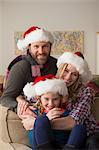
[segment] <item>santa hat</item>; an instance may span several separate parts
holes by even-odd
[[[52,34],[49,32],[36,26],[33,26],[31,27],[24,33],[22,38],[18,40],[17,45],[18,49],[23,51],[26,50],[27,46],[33,42],[45,41],[48,42],[53,43],[54,41]]]
[[[73,52],[65,52],[58,58],[57,65],[58,69],[60,65],[65,63],[70,64],[74,66],[81,76],[83,82],[86,82],[92,79],[92,75],[87,63],[84,58],[82,54],[80,53],[82,52],[71,53]]]
[[[24,94],[27,98],[27,100],[29,100],[34,97],[37,96],[41,96],[41,95],[46,93],[49,92],[53,92],[57,93],[56,92],[63,96],[67,96],[68,95],[68,91],[66,86],[66,82],[65,84],[64,80],[56,78],[55,76],[51,75],[45,75],[47,76],[43,76],[37,77],[35,81],[30,83],[27,83],[23,89]],[[63,99],[63,103],[65,102]]]

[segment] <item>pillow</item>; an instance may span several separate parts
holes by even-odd
[[[0,138],[3,142],[12,143],[24,144],[28,146],[30,146],[28,138],[28,133],[23,127],[21,121],[16,113],[12,111],[8,108],[0,105]]]

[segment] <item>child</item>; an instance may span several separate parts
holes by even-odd
[[[51,127],[51,120],[64,116],[67,116],[69,113],[68,109],[64,111],[64,108],[66,108],[66,101],[68,101],[68,93],[67,89],[66,84],[63,80],[55,78],[53,75],[46,75],[48,76],[39,77],[38,76],[34,82],[35,83],[27,83],[25,86],[23,90],[24,94],[28,100],[31,100],[32,97],[33,99],[37,100],[37,101],[34,106],[37,109],[33,111],[37,114],[37,116],[34,124],[34,128],[33,129],[29,131],[29,137],[30,141],[33,146],[33,149],[35,149],[39,147],[39,146],[43,148],[48,148],[52,149],[53,148],[57,148],[59,149],[64,147],[64,145],[69,143],[69,144],[73,146],[75,140],[80,139],[81,142],[79,144],[79,140],[75,144],[78,145],[85,140],[86,134],[86,130],[84,125],[75,125],[71,132],[70,130],[67,135],[64,130],[52,130]],[[76,133],[77,130],[79,133],[80,134],[76,135],[77,131]],[[23,120],[23,126],[24,124],[24,118]]]

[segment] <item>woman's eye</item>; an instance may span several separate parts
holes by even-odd
[[[74,73],[73,74],[74,76],[78,76],[78,74]]]
[[[70,72],[66,69],[63,71],[68,72]]]
[[[74,77],[78,77],[78,74],[74,73],[72,73],[73,78]]]

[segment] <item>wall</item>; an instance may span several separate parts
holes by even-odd
[[[3,51],[2,48],[2,39],[3,41],[2,34],[2,3],[0,1],[0,72],[1,74],[2,66],[2,61],[3,63],[2,56]]]
[[[35,25],[46,28],[53,31],[56,30],[62,31],[67,30],[83,30],[84,32],[84,54],[93,73],[97,72],[96,71],[96,23],[97,17],[96,19],[97,9],[96,10],[97,5],[96,0],[90,0],[83,1],[85,0],[75,1],[68,0],[48,1],[50,0],[46,1],[41,0],[24,2],[14,1],[9,1],[5,0],[2,7],[3,11],[3,25],[2,32],[3,30],[2,41],[2,52],[3,50],[2,58],[3,56],[2,65],[2,69],[0,71],[3,75],[5,71],[5,69],[10,61],[15,57],[14,50],[15,50],[14,45],[14,32],[17,31],[22,31],[26,30],[29,26]]]
[[[96,62],[97,64],[96,73],[99,74],[99,2],[98,0],[97,7],[97,33],[98,31],[97,38],[97,50],[96,57],[97,55],[96,59],[97,61]]]

